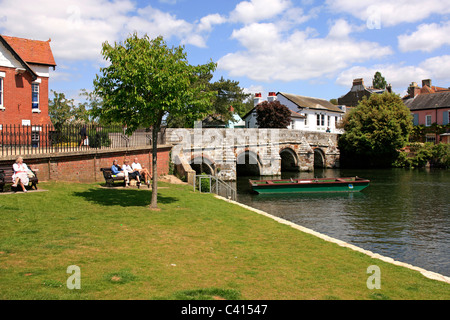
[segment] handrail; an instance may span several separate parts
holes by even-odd
[[[214,193],[218,195],[220,195],[220,187],[222,186],[225,190],[226,194],[226,198],[236,201],[237,195],[237,190],[232,187],[224,181],[219,178],[215,176],[209,175],[197,175],[197,173],[194,177],[194,192],[195,192],[197,185],[197,179],[198,177],[198,181],[199,191],[205,193]],[[201,183],[202,179],[208,179],[209,181],[209,191],[202,191],[202,188]]]

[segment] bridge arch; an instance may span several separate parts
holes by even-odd
[[[326,159],[325,152],[320,148],[315,148],[314,151],[314,168],[326,168]]]
[[[193,170],[196,171],[196,175],[197,174],[205,173],[211,175],[215,175],[215,171],[216,167],[213,161],[207,157],[200,155],[196,156],[193,156],[190,162],[190,165]]]
[[[262,169],[261,162],[259,156],[255,152],[248,150],[244,150],[236,156],[236,175],[238,176],[261,175]]]
[[[285,147],[280,151],[281,163],[281,171],[299,171],[300,169],[299,162],[299,158],[297,154],[293,149],[289,147]]]

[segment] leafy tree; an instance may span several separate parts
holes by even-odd
[[[75,105],[74,100],[66,98],[64,93],[59,93],[52,90],[53,95],[53,99],[49,99],[49,115],[52,122],[54,126],[61,126],[65,124],[77,124],[89,122],[89,118],[88,113],[84,104]]]
[[[339,147],[341,151],[342,162],[356,166],[390,166],[398,155],[398,150],[405,146],[412,130],[412,117],[410,111],[403,103],[399,95],[386,92],[380,95],[371,95],[369,99],[364,98],[355,109],[354,109],[343,119],[343,125],[345,132],[341,137],[339,141]]]
[[[241,117],[253,108],[253,103],[250,107],[246,102],[250,95],[245,93],[243,89],[239,86],[239,82],[227,79],[226,81],[223,77],[218,81],[211,83],[212,75],[208,74],[200,78],[199,83],[203,84],[210,91],[215,92],[215,95],[211,97],[210,106],[208,113],[212,115],[220,115],[223,122],[232,119],[232,114],[230,111],[230,106],[234,107],[234,111],[238,113]],[[201,119],[195,118],[189,118],[184,115],[177,117],[173,115],[169,115],[166,121],[168,127],[193,127],[195,121]]]
[[[73,99],[67,99],[64,93],[59,93],[55,91],[51,90],[53,94],[53,99],[49,99],[49,116],[54,126],[66,124],[72,121],[75,107]]]
[[[387,83],[385,79],[381,74],[381,73],[377,71],[374,76],[372,84],[373,86],[373,88],[380,89],[385,89],[387,84]]]
[[[109,62],[108,66],[100,69],[101,75],[96,75],[94,82],[95,92],[103,101],[103,106],[92,114],[108,121],[117,121],[127,125],[127,132],[129,133],[140,127],[152,128],[152,162],[153,178],[151,208],[157,208],[157,138],[163,118],[170,114],[176,116],[182,115],[192,118],[206,112],[209,106],[211,95],[200,81],[203,76],[209,74],[215,70],[216,64],[212,62],[202,65],[194,66],[189,64],[183,46],[169,48],[162,37],[151,39],[146,35],[141,38],[135,33],[122,42],[112,45],[105,41],[102,47],[102,56]]]
[[[230,112],[230,106],[232,106],[237,113],[241,116],[245,115],[249,111],[245,103],[245,99],[246,101],[251,94],[246,94],[240,86],[238,81],[228,80],[230,79],[225,80],[222,76],[221,79],[211,84],[210,88],[217,93],[214,99],[213,104],[213,113],[222,115],[222,120],[227,121],[232,118],[232,114]]]
[[[275,100],[270,102],[266,101],[262,102],[256,107],[257,117],[257,125],[261,128],[286,128],[290,125],[291,121],[291,112],[286,106],[281,104],[279,101]]]
[[[338,105],[338,100],[334,98],[332,99],[331,99],[328,101],[334,105]]]

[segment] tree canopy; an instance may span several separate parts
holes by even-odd
[[[207,74],[202,76],[199,82],[205,86],[207,90],[215,94],[211,96],[210,105],[208,110],[208,114],[216,116],[219,115],[222,121],[226,122],[232,119],[233,115],[230,111],[230,107],[233,107],[234,111],[241,117],[253,108],[253,101],[250,105],[247,103],[248,99],[251,95],[244,92],[244,89],[239,86],[239,82],[221,77],[218,81],[210,82],[213,76]],[[178,116],[171,113],[166,120],[168,127],[193,127],[195,122],[201,118],[194,118],[184,115]]]
[[[86,110],[86,106],[82,104],[76,106],[73,99],[66,98],[65,94],[57,92],[52,90],[53,98],[49,100],[49,116],[54,126],[60,126],[71,123],[85,123],[89,121],[89,117]]]
[[[382,94],[372,94],[369,99],[364,98],[355,109],[354,109],[343,119],[343,125],[345,132],[341,137],[339,141],[339,146],[343,162],[351,163],[351,165],[370,166],[390,166],[398,155],[398,150],[405,146],[412,130],[412,117],[410,111],[403,103],[399,95],[386,92]]]
[[[286,128],[290,125],[291,121],[291,113],[289,109],[284,105],[282,105],[279,101],[275,100],[270,102],[266,101],[262,102],[256,107],[257,117],[257,125],[261,128]]]
[[[385,79],[380,72],[377,71],[374,75],[374,77],[372,83],[373,88],[378,89],[385,89],[387,85],[387,83]]]
[[[100,75],[96,75],[94,82],[95,92],[103,101],[102,107],[93,111],[93,115],[107,121],[118,121],[127,126],[127,131],[131,132],[140,127],[152,128],[153,149],[152,154],[152,161],[153,179],[151,208],[157,208],[157,137],[163,118],[170,114],[174,116],[179,116],[183,115],[189,118],[194,118],[208,111],[210,100],[213,95],[201,81],[215,70],[216,64],[211,61],[203,65],[190,65],[187,59],[187,55],[183,46],[169,48],[162,36],[151,40],[147,34],[141,38],[135,32],[123,42],[112,45],[105,41],[102,47],[102,55],[110,64],[100,70]]]

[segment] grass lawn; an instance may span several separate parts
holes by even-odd
[[[194,193],[189,186],[160,183],[159,198],[160,211],[150,211],[148,207],[151,195],[149,189],[105,189],[96,184],[51,183],[39,183],[40,188],[50,191],[37,193],[0,195],[0,299],[258,299],[450,299],[450,284],[427,279],[418,272],[386,263],[309,235],[233,204],[217,199],[213,195]],[[381,271],[381,290],[368,290],[366,283],[368,278],[367,267],[377,265]],[[81,290],[69,290],[66,285],[68,277],[67,267],[77,265],[81,271]]]

